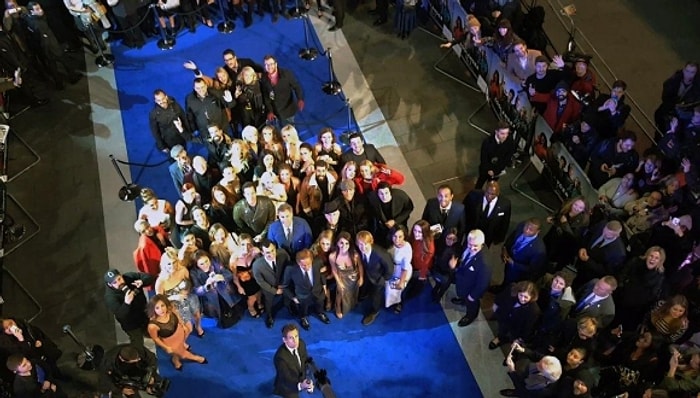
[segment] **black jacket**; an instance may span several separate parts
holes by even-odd
[[[273,112],[276,117],[283,120],[294,116],[298,110],[297,105],[298,100],[304,100],[304,93],[294,74],[289,70],[278,68],[278,72],[279,76],[277,84],[273,86],[268,76],[264,75],[261,80],[262,93],[265,106],[268,112]]]
[[[135,296],[131,304],[124,303],[125,292],[106,286],[105,291],[105,301],[108,308],[114,315],[116,319],[120,324],[123,330],[128,331],[146,327],[148,320],[146,313],[147,298],[142,289]],[[155,282],[155,278],[147,273],[135,272],[128,272],[122,274],[126,285],[130,286],[135,281],[140,279],[143,283],[143,287],[150,286]]]

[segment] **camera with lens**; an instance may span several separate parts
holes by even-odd
[[[169,388],[170,384],[170,380],[159,375],[155,367],[149,367],[144,374],[143,377],[135,377],[123,376],[116,384],[121,388],[130,388],[136,390],[141,390],[146,391],[150,394],[157,397],[163,397]]]
[[[135,294],[139,292],[140,290],[141,289],[125,284],[118,289],[122,292],[126,294],[131,291],[135,292],[133,293]]]

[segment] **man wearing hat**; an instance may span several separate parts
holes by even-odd
[[[181,195],[181,190],[184,183],[187,182],[193,183],[193,176],[194,170],[192,166],[192,161],[185,149],[182,145],[174,145],[170,151],[170,155],[174,162],[169,166],[169,170],[176,192]]]
[[[144,344],[144,335],[148,322],[146,311],[147,298],[143,289],[154,284],[155,278],[148,274],[140,272],[127,272],[123,274],[118,269],[111,269],[104,274],[104,281],[107,286],[105,292],[105,301],[108,309],[112,312],[124,331],[129,336],[130,344],[141,349]]]
[[[563,78],[562,71],[555,69],[549,69],[549,61],[545,56],[541,55],[535,58],[535,73],[531,74],[525,81],[524,86],[531,104],[541,116],[543,114],[550,98],[552,92],[557,84]]]
[[[341,195],[336,200],[339,212],[339,218],[338,222],[340,230],[350,233],[354,237],[360,231],[369,229],[369,208],[365,198],[356,194],[355,183],[351,180],[342,180],[339,184]]]
[[[552,94],[548,96],[545,110],[542,114],[546,122],[552,129],[555,134],[561,134],[565,126],[573,124],[580,118],[582,109],[580,103],[570,96],[568,89],[568,85],[564,81],[560,81],[556,85]]]

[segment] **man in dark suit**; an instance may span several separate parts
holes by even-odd
[[[392,188],[387,182],[380,182],[377,187],[378,190],[368,193],[368,200],[373,213],[375,216],[375,223],[374,234],[378,244],[385,248],[389,247],[390,241],[390,235],[393,228],[398,225],[407,225],[410,215],[414,208],[413,203],[407,193],[402,190],[396,188]]]
[[[606,275],[618,275],[627,258],[627,254],[625,244],[621,238],[622,228],[620,221],[611,221],[607,222],[603,221],[592,228],[589,234],[586,245],[579,250],[576,266],[577,268],[577,275],[572,286],[576,289],[593,278],[600,278]]]
[[[450,185],[443,184],[438,187],[437,192],[437,196],[428,200],[423,211],[422,219],[428,222],[431,226],[431,230],[440,234],[453,228],[457,229],[457,235],[461,243],[466,232],[465,227],[466,220],[464,210],[464,205],[453,201],[454,195]],[[444,239],[437,239],[438,245],[444,245]]]
[[[579,299],[578,303],[572,310],[570,314],[572,318],[580,319],[582,317],[591,317],[596,318],[601,329],[606,329],[613,320],[615,316],[615,306],[612,295],[618,286],[616,278],[610,275],[606,275],[599,279],[594,279],[585,284],[576,294]]]
[[[495,181],[491,181],[486,184],[485,190],[475,189],[468,194],[463,201],[465,216],[465,228],[467,232],[476,229],[481,230],[485,236],[485,244],[488,248],[493,244],[499,244],[504,242],[509,227],[511,216],[511,204],[509,199],[501,195],[499,182]]]
[[[365,160],[369,160],[374,163],[379,163],[386,164],[386,162],[374,145],[365,143],[364,139],[361,133],[358,132],[348,135],[350,149],[343,153],[341,160],[343,165],[349,161],[354,161],[358,168],[361,162]]]
[[[57,398],[66,398],[67,396],[63,391],[56,383],[48,368],[43,368],[37,364],[32,362],[22,354],[13,354],[7,359],[6,364],[7,368],[15,374],[13,385],[14,396],[20,398],[38,397]]]
[[[313,238],[311,229],[307,221],[300,217],[294,216],[292,206],[286,203],[282,203],[277,210],[278,220],[272,223],[269,228],[266,238],[275,243],[278,247],[283,249],[288,252],[291,256],[295,256],[297,252],[303,249],[309,248],[313,242]]]
[[[192,166],[192,161],[185,149],[182,145],[175,145],[170,150],[170,157],[176,161],[169,165],[169,172],[176,191],[181,198],[182,196],[182,187],[185,182],[193,183],[193,178],[194,170]]]
[[[452,299],[453,303],[466,305],[466,314],[458,321],[458,326],[464,327],[472,323],[478,315],[480,308],[480,300],[488,288],[491,277],[491,270],[485,261],[483,250],[485,239],[483,232],[479,230],[472,230],[467,237],[467,245],[460,259],[453,257],[449,262],[449,267],[455,270],[455,280],[457,297]]]
[[[280,345],[274,356],[274,363],[276,372],[274,384],[274,394],[286,398],[298,398],[300,391],[304,390],[309,391],[313,391],[313,382],[305,377],[305,366],[308,360],[308,355],[306,345],[304,341],[300,339],[298,330],[296,325],[290,323],[284,326],[282,330],[282,336],[283,344]]]
[[[500,288],[504,288],[512,283],[525,280],[536,281],[545,274],[546,270],[547,259],[545,246],[543,240],[539,234],[541,227],[541,221],[536,218],[531,218],[524,222],[519,224],[506,240],[504,244],[502,254],[505,265],[504,276],[504,281]]]
[[[362,324],[367,326],[374,322],[382,305],[384,294],[385,281],[390,279],[394,270],[394,264],[390,255],[382,248],[374,244],[374,239],[372,235],[369,231],[360,231],[356,237],[356,244],[359,250],[364,270],[363,288],[367,296],[371,300],[370,305],[370,311],[362,318]]]
[[[308,249],[303,249],[296,254],[296,260],[297,266],[290,266],[285,269],[284,278],[284,292],[288,299],[289,299],[297,305],[301,325],[305,330],[309,330],[310,326],[307,316],[310,308],[315,312],[320,320],[327,324],[331,322],[324,312],[324,308],[325,292],[327,288],[325,276],[320,271],[322,263],[318,262],[314,262],[312,252]]]
[[[291,260],[287,252],[282,249],[278,250],[274,243],[265,238],[261,243],[262,256],[259,256],[252,264],[254,277],[262,291],[263,303],[267,311],[267,316],[265,321],[266,327],[271,328],[274,324],[274,316],[283,304],[283,283],[284,270]]]
[[[343,180],[339,184],[341,195],[336,200],[338,204],[338,209],[340,213],[339,218],[339,230],[349,232],[353,237],[360,231],[369,229],[370,211],[368,204],[364,197],[356,194],[356,190],[355,183],[351,180]]]
[[[477,181],[475,185],[475,189],[481,189],[487,180],[497,180],[501,175],[505,173],[505,169],[512,163],[512,158],[516,151],[516,146],[510,134],[510,127],[507,123],[500,121],[493,136],[487,138],[482,142],[480,154],[480,162]]]
[[[278,68],[277,61],[273,55],[266,55],[264,58],[264,67],[266,72],[261,79],[261,85],[265,107],[268,112],[267,118],[269,122],[275,119],[284,124],[294,124],[295,113],[303,111],[304,107],[304,93],[293,72],[287,69]]]

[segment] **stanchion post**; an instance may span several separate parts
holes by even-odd
[[[304,30],[305,48],[302,48],[299,52],[299,57],[304,60],[309,61],[313,61],[318,55],[318,49],[314,48],[309,45],[309,37],[310,23],[308,13],[301,16]]]
[[[305,7],[301,7],[300,4],[300,0],[295,0],[295,7],[289,11],[290,16],[294,18],[301,18],[308,13]]]
[[[174,37],[169,37],[166,32],[164,28],[161,26],[157,10],[156,9],[157,5],[152,3],[151,7],[153,11],[154,18],[156,26],[158,26],[160,32],[161,38],[157,43],[158,48],[162,50],[168,50],[172,49],[175,45],[176,41]]]
[[[97,35],[95,31],[92,23],[87,24],[89,33],[97,46],[98,54],[95,60],[95,64],[99,67],[104,67],[110,65],[114,63],[115,59],[113,55],[104,53],[100,44],[100,42],[97,38]]]
[[[334,71],[332,56],[330,47],[326,52],[328,56],[329,64],[328,71],[329,69],[329,80],[323,84],[322,89],[327,95],[338,95],[342,90],[342,86],[337,80]]]
[[[217,28],[220,33],[228,34],[233,32],[235,28],[234,22],[229,19],[225,11],[223,4],[225,0],[218,0],[218,2],[220,13],[223,17],[223,21],[218,24]]]

